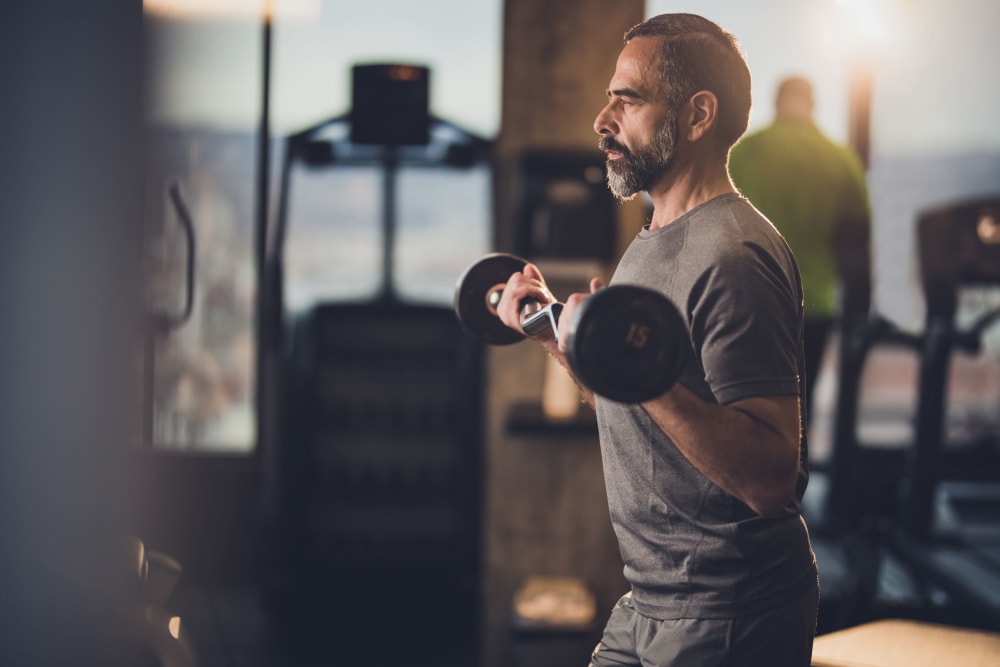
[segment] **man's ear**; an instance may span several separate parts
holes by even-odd
[[[714,93],[706,90],[702,90],[694,94],[690,99],[687,106],[689,111],[688,123],[686,127],[686,136],[689,141],[697,141],[709,134],[716,124],[718,116],[718,100]]]

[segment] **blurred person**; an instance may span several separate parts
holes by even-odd
[[[808,666],[819,604],[817,568],[800,506],[808,475],[800,406],[803,399],[802,292],[794,256],[776,230],[734,187],[727,170],[728,151],[746,130],[751,101],[750,73],[735,37],[712,22],[692,14],[666,14],[649,19],[628,31],[607,91],[608,101],[593,123],[607,158],[609,188],[622,200],[646,191],[653,204],[652,216],[624,253],[609,283],[641,285],[663,293],[677,306],[688,330],[676,342],[684,348],[684,366],[678,381],[663,395],[639,404],[614,403],[580,386],[585,400],[596,409],[609,508],[631,590],[614,605],[591,666]],[[529,263],[507,281],[497,310],[504,324],[521,332],[519,307],[526,298],[548,303],[555,300],[536,265]],[[564,338],[557,341],[551,332],[535,337],[548,353],[569,369]],[[557,328],[564,331],[587,294],[578,292],[567,297]],[[591,279],[590,294],[602,288],[600,278]]]
[[[837,144],[825,136],[814,123],[813,87],[806,78],[796,76],[783,79],[776,91],[774,120],[770,126],[745,136],[731,151],[729,167],[734,184],[782,233],[798,260],[805,297],[806,406],[808,415],[813,404],[813,393],[830,333],[839,314],[866,315],[870,304],[870,209],[864,169],[858,156],[851,148]]]

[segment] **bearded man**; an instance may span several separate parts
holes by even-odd
[[[610,284],[636,284],[660,291],[679,308],[688,332],[675,343],[684,349],[685,363],[678,382],[661,396],[638,404],[617,403],[581,388],[587,401],[596,409],[610,514],[631,588],[612,611],[591,665],[680,666],[809,666],[816,624],[818,593],[817,568],[800,506],[807,479],[807,452],[800,408],[803,395],[803,294],[794,257],[771,223],[737,192],[726,169],[729,150],[746,130],[750,106],[750,72],[734,37],[715,23],[688,13],[653,17],[629,31],[594,126],[607,157],[609,187],[622,200],[646,191],[654,204],[652,218],[624,252]],[[527,298],[547,303],[554,300],[536,266],[528,263],[506,285],[497,312],[507,325],[520,331],[519,304]],[[537,341],[567,368],[565,342],[546,334]],[[588,294],[578,293],[567,298],[558,325],[563,331]],[[594,277],[590,293],[603,287]]]

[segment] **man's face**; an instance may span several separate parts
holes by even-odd
[[[606,152],[619,154],[620,158],[607,160],[608,183],[612,192],[622,200],[629,200],[640,192],[650,190],[660,177],[669,171],[673,164],[676,153],[676,137],[678,129],[676,114],[672,114],[657,130],[650,141],[636,146],[631,150],[609,136],[603,136],[599,143],[600,148]]]
[[[629,199],[642,191],[649,191],[672,166],[676,153],[679,129],[678,117],[668,109],[665,92],[657,74],[657,40],[652,38],[636,38],[625,46],[618,60],[616,70],[607,90],[609,101],[595,119],[594,129],[602,136],[598,146],[607,153],[608,183],[613,193],[621,199]]]

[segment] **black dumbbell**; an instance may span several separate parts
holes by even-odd
[[[677,379],[683,363],[683,347],[688,338],[683,320],[674,305],[663,295],[651,289],[633,285],[616,285],[599,290],[584,301],[575,313],[565,332],[559,332],[557,323],[564,304],[554,303],[543,306],[534,301],[523,303],[521,310],[521,326],[527,334],[535,336],[550,328],[556,337],[566,335],[567,355],[572,370],[581,383],[599,395],[623,403],[643,402],[665,393]],[[462,326],[481,340],[491,345],[506,345],[522,341],[526,336],[504,324],[495,311],[507,281],[513,273],[523,270],[527,260],[505,253],[494,253],[471,265],[458,281],[455,297],[455,311]]]

